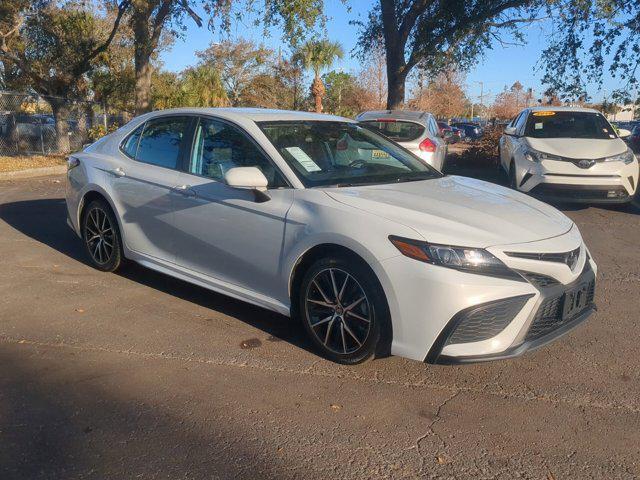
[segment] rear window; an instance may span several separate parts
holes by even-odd
[[[412,122],[392,120],[386,121],[362,121],[361,124],[371,127],[389,138],[397,142],[407,142],[415,140],[421,136],[425,132],[425,127],[419,124]]]
[[[524,135],[528,137],[537,138],[577,138],[600,139],[613,139],[617,138],[615,131],[602,115],[598,113],[592,112],[554,111],[534,111],[528,116]]]

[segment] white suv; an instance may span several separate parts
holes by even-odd
[[[501,166],[507,172],[512,188],[553,201],[619,203],[631,202],[637,187],[639,169],[637,159],[620,136],[623,132],[617,132],[601,114],[593,109],[569,107],[536,107],[523,110],[506,128],[499,145]]]

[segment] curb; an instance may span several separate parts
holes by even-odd
[[[60,165],[51,167],[35,168],[15,171],[5,172],[0,172],[0,181],[5,180],[21,179],[28,178],[51,175],[55,175],[64,174],[67,168],[66,165]]]

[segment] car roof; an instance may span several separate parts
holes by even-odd
[[[264,121],[298,120],[301,121],[331,121],[354,122],[354,120],[342,117],[332,115],[309,112],[272,109],[257,108],[223,107],[221,108],[178,108],[154,111],[144,115],[145,118],[152,118],[158,116],[170,114],[183,114],[212,115],[232,121],[245,120],[251,120],[255,122]]]
[[[529,108],[532,112],[541,111],[570,111],[578,112],[601,113],[596,110],[591,108],[578,107],[564,106],[537,106]]]
[[[359,114],[356,118],[358,120],[367,120],[379,118],[390,118],[404,120],[413,120],[413,121],[426,119],[431,113],[424,111],[398,110],[381,110],[379,111],[366,111]]]

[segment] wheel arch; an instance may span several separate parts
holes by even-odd
[[[92,201],[97,199],[104,200],[110,207],[115,217],[118,224],[118,228],[124,249],[126,252],[126,244],[120,216],[111,198],[105,190],[97,185],[94,184],[87,186],[86,190],[82,193],[77,212],[77,219],[80,235],[82,227],[81,223],[85,208]]]
[[[319,243],[309,248],[299,255],[289,274],[288,287],[290,302],[291,316],[296,318],[298,311],[297,298],[302,281],[307,270],[312,266],[314,262],[329,255],[339,255],[353,259],[368,269],[377,283],[380,289],[384,294],[384,300],[386,307],[389,320],[382,333],[381,341],[376,350],[376,356],[389,356],[391,349],[391,345],[393,338],[393,329],[391,315],[389,292],[385,289],[384,285],[375,269],[365,257],[354,249],[338,243],[327,242],[323,243]]]

